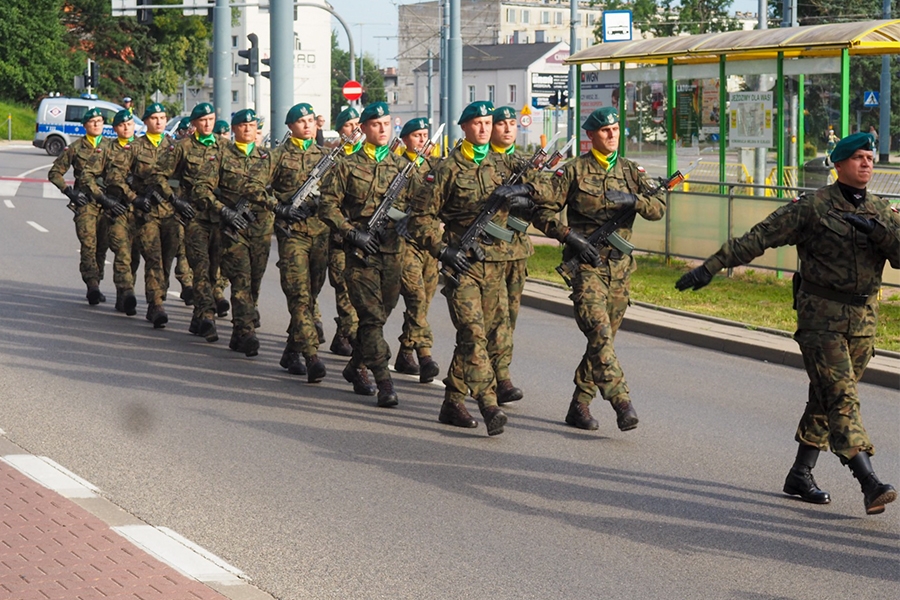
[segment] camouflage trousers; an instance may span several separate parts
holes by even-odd
[[[329,247],[328,274],[329,282],[335,292],[337,316],[335,320],[340,335],[351,339],[355,338],[359,319],[349,296],[344,276],[346,260],[344,251],[340,244],[331,239]]]
[[[234,333],[240,337],[253,332],[257,311],[256,303],[258,298],[262,279],[266,269],[270,252],[274,218],[273,213],[257,213],[257,220],[242,232],[236,235],[236,241],[223,234],[222,240],[223,244],[221,267],[223,273],[231,283],[232,320]]]
[[[183,287],[193,287],[193,273],[186,255],[186,251],[184,239],[185,231],[185,227],[179,224],[181,231],[181,242],[176,256],[175,269],[175,277],[180,282]]]
[[[108,220],[102,215],[102,211],[99,205],[93,202],[89,202],[85,205],[77,208],[74,217],[77,238],[80,243],[80,258],[79,267],[83,282],[88,286],[97,286],[103,278],[104,265],[108,246]]]
[[[136,227],[134,213],[130,210],[110,221],[108,226],[109,246],[114,253],[113,272],[113,278],[116,290],[120,292],[133,291],[135,276],[140,263],[140,249],[139,240],[136,234]]]
[[[391,354],[390,349],[384,338],[383,328],[391,312],[398,302],[400,291],[401,266],[399,254],[379,254],[368,257],[368,265],[348,251],[346,255],[346,266],[344,274],[350,299],[359,319],[351,363],[356,367],[369,366],[376,381],[391,379],[388,367]]]
[[[852,337],[838,332],[824,331],[798,330],[794,337],[799,345],[810,382],[806,407],[797,429],[795,439],[799,443],[817,447],[822,450],[830,448],[845,464],[859,451],[874,454],[874,448],[862,423],[857,384],[874,353],[874,337]]]
[[[328,260],[328,240],[329,236],[327,232],[313,237],[294,230],[289,238],[280,230],[276,230],[279,258],[277,265],[279,269],[282,289],[285,295],[291,319],[288,328],[288,347],[294,351],[301,352],[304,357],[315,356],[318,351],[319,341],[315,326],[317,318],[317,298],[324,284]]]
[[[453,402],[463,402],[468,392],[477,400],[480,406],[497,406],[496,380],[487,345],[494,342],[499,348],[510,343],[508,296],[505,278],[506,262],[481,262],[473,264],[468,273],[460,277],[460,285],[451,289],[445,285],[443,292],[447,298],[450,315],[456,331],[456,342],[448,374],[444,381],[447,399]]]
[[[428,312],[438,284],[439,265],[438,260],[425,251],[407,241],[401,255],[402,270],[401,275],[401,292],[406,309],[403,315],[402,333],[399,338],[401,352],[430,349],[433,345],[433,334],[427,319]]]
[[[219,224],[195,218],[188,222],[185,227],[185,238],[184,242],[186,256],[192,271],[192,283],[194,291],[193,308],[193,316],[199,319],[215,319],[215,311],[216,288],[219,284],[222,243],[222,236]],[[222,293],[220,288],[217,293]]]
[[[611,278],[609,264],[596,268],[581,264],[572,282],[572,297],[577,325],[587,339],[587,347],[574,376],[575,389],[574,399],[587,405],[592,401],[598,390],[603,398],[616,405],[629,401],[629,390],[614,348],[614,338],[620,326],[629,303],[629,291],[630,273],[626,272],[623,277]]]
[[[137,234],[145,263],[144,267],[145,281],[145,293],[148,304],[162,304],[165,300],[169,285],[170,272],[181,242],[182,229],[173,216],[160,218],[152,216],[137,217]]]
[[[501,381],[510,379],[509,367],[511,363],[513,354],[513,335],[521,303],[521,299],[527,277],[527,259],[505,261],[505,268],[504,279],[507,291],[509,312],[509,335],[502,338],[489,338],[487,348],[497,380]]]

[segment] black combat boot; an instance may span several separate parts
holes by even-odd
[[[208,343],[212,343],[218,341],[219,337],[218,336],[215,322],[211,319],[200,319],[199,326],[198,335],[205,338]]]
[[[192,286],[183,286],[181,291],[180,298],[186,306],[192,306],[194,299],[194,290]]]
[[[317,355],[312,355],[306,358],[306,365],[308,373],[308,383],[317,383],[322,381],[325,377],[327,373],[325,365],[318,357]]]
[[[622,403],[615,403],[612,405],[617,415],[617,425],[620,431],[627,431],[635,429],[639,422],[637,415],[630,401],[627,401]]]
[[[864,498],[864,505],[867,514],[879,514],[884,512],[886,504],[894,501],[897,497],[897,492],[893,486],[881,482],[873,471],[869,454],[865,452],[860,452],[847,463],[854,476],[860,483]]]
[[[189,332],[193,335],[199,335],[200,325],[200,320],[198,316],[194,315],[191,320],[189,326]]]
[[[254,328],[255,329],[260,329],[261,327],[260,312],[259,314],[258,308],[255,312],[255,317],[253,322]]]
[[[365,367],[357,368],[353,366],[352,362],[348,362],[347,366],[343,369],[342,374],[346,381],[352,383],[354,392],[359,395],[371,396],[376,394],[376,387],[369,378],[367,369]]]
[[[323,325],[321,321],[317,321],[315,324],[315,328],[317,333],[318,341],[319,346],[324,343],[326,339],[325,337]]]
[[[446,398],[442,404],[439,416],[439,422],[445,424],[451,425],[464,428],[473,428],[477,427],[477,422],[467,410],[464,402],[454,402]]]
[[[116,299],[114,307],[116,311],[124,313],[124,294],[121,290],[117,290]]]
[[[238,339],[237,345],[238,351],[243,352],[247,358],[257,356],[260,345],[259,341],[255,333],[251,331]]]
[[[420,383],[429,383],[433,381],[435,377],[439,374],[440,368],[437,362],[429,355],[419,355],[419,361],[420,365],[419,378]]]
[[[108,300],[107,299],[103,293],[101,291],[99,294],[99,301],[100,303],[104,303]]]
[[[396,372],[411,375],[420,375],[420,368],[415,359],[412,352],[402,350],[398,352],[394,367]]]
[[[496,391],[499,405],[503,405],[512,402],[521,400],[523,397],[523,391],[519,388],[515,387],[509,379],[498,381]]]
[[[330,351],[334,354],[342,356],[352,356],[352,346],[348,337],[340,334],[340,332],[336,332],[334,337],[330,345]]]
[[[97,284],[88,286],[86,297],[90,305],[96,305],[100,303],[102,294]]]
[[[280,366],[288,371],[291,375],[307,375],[307,368],[299,353],[292,349],[289,344],[284,351],[280,361]]]
[[[502,434],[508,419],[504,412],[496,405],[490,406],[481,406],[480,411],[484,419],[488,435],[491,436]]]
[[[392,407],[397,406],[399,402],[398,397],[394,389],[393,383],[391,379],[387,379],[377,382],[377,407]]]
[[[570,404],[568,412],[565,419],[566,423],[575,427],[587,430],[596,430],[600,427],[598,421],[592,417],[589,409],[589,405],[573,399]]]
[[[127,316],[133,316],[137,314],[136,308],[137,304],[137,300],[133,290],[127,290],[124,294],[123,301],[123,305],[124,311]]]
[[[228,300],[223,297],[215,300],[216,312],[218,317],[222,318],[227,316],[230,309],[230,304]]]
[[[154,329],[163,329],[168,321],[168,317],[162,305],[156,304],[152,304],[148,306],[146,319],[153,324]]]
[[[233,329],[231,337],[229,343],[229,349],[233,351],[238,351],[238,345],[240,337],[237,330]]]
[[[829,493],[819,488],[811,472],[815,466],[820,452],[818,448],[800,443],[795,461],[786,478],[783,488],[783,493],[794,496],[799,496],[801,500],[816,504],[829,504],[831,499]]]

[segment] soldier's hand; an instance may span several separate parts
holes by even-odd
[[[102,207],[117,217],[125,214],[127,209],[125,205],[114,199],[109,197],[105,194],[101,194],[98,200]]]
[[[623,192],[619,190],[608,190],[606,193],[606,199],[622,209],[627,206],[632,207],[636,204],[637,198],[634,194]]]
[[[601,261],[598,249],[586,238],[570,228],[562,240],[565,244],[573,249],[580,257],[581,261],[594,267],[598,267]]]
[[[517,196],[523,196],[530,197],[534,192],[533,185],[525,183],[527,184],[505,185],[499,186],[494,192],[495,195],[505,198],[510,199]]]
[[[77,204],[78,200],[78,194],[75,189],[70,186],[68,186],[61,192],[73,202]]]
[[[676,282],[675,286],[680,292],[691,288],[696,291],[706,286],[711,282],[713,275],[702,265],[693,269],[684,275]]]
[[[173,195],[170,198],[170,202],[174,208],[184,219],[191,220],[196,216],[196,212],[188,201]]]
[[[509,199],[508,204],[510,212],[521,214],[528,213],[529,215],[534,208],[535,206],[534,201],[528,196],[514,196]]]
[[[411,237],[408,228],[409,217],[408,215],[395,223],[395,230],[399,236],[405,239],[411,239]]]
[[[349,243],[355,247],[360,249],[367,255],[374,255],[378,253],[380,249],[380,245],[376,237],[365,231],[358,229],[354,229],[347,233],[346,238]]]
[[[220,212],[222,218],[226,225],[237,231],[241,231],[247,228],[249,224],[247,220],[235,210],[224,205]]]
[[[144,213],[148,213],[151,211],[152,205],[150,198],[143,196],[137,196],[133,202],[133,206],[139,210]]]
[[[468,260],[464,252],[457,248],[451,246],[447,246],[439,252],[438,258],[441,263],[460,274],[466,274],[471,268],[471,264]]]
[[[877,224],[875,220],[864,217],[854,213],[843,213],[843,218],[857,230],[866,235],[870,235],[875,229]]]
[[[277,204],[274,210],[276,217],[291,222],[299,221],[305,218],[302,209],[293,207],[291,204]]]

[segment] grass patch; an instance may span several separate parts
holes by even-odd
[[[686,262],[673,259],[668,266],[662,257],[651,255],[638,255],[638,270],[632,275],[631,298],[636,301],[741,322],[753,327],[762,327],[792,332],[796,329],[796,313],[792,308],[791,279],[787,276],[779,279],[773,272],[747,269],[737,273],[731,278],[717,276],[709,286],[698,292],[678,292],[674,287],[675,281],[690,268]],[[879,325],[876,337],[876,347],[885,350],[900,351],[900,295],[895,294],[890,298],[882,300],[879,315]],[[529,260],[529,277],[564,286],[562,278],[554,271],[561,261],[561,249],[553,246],[535,246],[535,253]]]
[[[5,140],[9,139],[9,125],[6,117],[11,116],[12,125],[11,140],[33,140],[35,131],[36,111],[31,106],[11,103],[0,99],[0,140]]]

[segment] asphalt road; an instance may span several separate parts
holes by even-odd
[[[109,499],[153,525],[169,527],[230,562],[276,598],[734,598],[738,599],[895,598],[900,580],[900,505],[890,506],[885,515],[866,517],[857,483],[834,456],[822,456],[815,475],[835,499],[829,506],[809,506],[779,493],[795,451],[793,433],[807,394],[803,372],[624,332],[616,343],[642,423],[635,432],[619,433],[609,405],[593,405],[602,427],[596,433],[574,430],[561,423],[572,391],[571,375],[583,349],[583,338],[569,319],[524,308],[520,316],[512,375],[527,397],[509,410],[510,422],[504,435],[488,439],[484,427],[462,431],[436,422],[443,388],[398,375],[399,408],[377,409],[372,399],[353,395],[338,373],[345,360],[323,352],[330,374],[322,384],[309,386],[278,368],[288,317],[273,258],[261,292],[261,355],[250,360],[227,349],[227,323],[220,324],[224,340],[209,345],[186,333],[190,311],[172,297],[169,327],[156,332],[143,318],[142,285],[138,316],[129,318],[114,312],[110,269],[102,286],[111,302],[88,307],[78,271],[78,245],[66,202],[37,182],[23,182],[13,191],[0,180],[0,426],[8,438],[33,453],[47,456],[98,486]],[[863,416],[879,452],[872,461],[883,480],[900,485],[900,401],[896,391],[862,384]],[[42,151],[8,147],[0,150],[0,177],[18,176],[52,161]],[[440,294],[432,307],[437,360],[448,365],[454,335]],[[329,340],[333,332],[333,295],[327,285],[321,301]],[[388,338],[396,348],[400,310],[389,320]],[[24,177],[44,178],[45,169]]]

